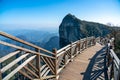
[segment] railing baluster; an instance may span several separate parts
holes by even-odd
[[[36,59],[36,68],[38,69],[38,73],[37,73],[39,77],[40,78],[41,78],[40,73],[41,62],[40,61],[40,54],[37,54]],[[38,49],[36,49],[36,52],[40,53],[40,50]]]
[[[77,56],[79,53],[79,40],[77,43]]]
[[[65,48],[65,59],[64,57],[65,61],[65,67],[67,64],[67,52]]]
[[[119,62],[119,67],[118,76],[118,80],[120,80],[120,60]]]
[[[114,65],[113,60],[112,58],[112,63],[110,76],[110,80],[113,78],[114,73],[113,69],[114,71]]]
[[[78,53],[81,53],[81,40],[79,40],[79,50],[80,52]]]
[[[0,69],[0,80],[2,80],[2,74]]]
[[[57,49],[55,47],[53,50],[53,53],[55,53],[55,79],[58,80],[59,76],[57,72],[58,68],[57,62],[58,63],[57,53]]]
[[[86,37],[85,49],[87,49],[88,45],[88,40],[87,42],[88,38]]]
[[[95,37],[94,36],[92,45],[95,45],[96,43]]]
[[[93,45],[95,45],[97,41],[96,40],[94,37],[93,41]]]
[[[72,58],[73,54],[72,51],[73,53],[73,49],[72,45],[73,45],[71,41],[70,47],[71,51],[70,49],[70,61],[73,61],[73,56]]]

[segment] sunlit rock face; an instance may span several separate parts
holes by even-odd
[[[77,40],[85,37],[94,36],[96,37],[100,36],[104,36],[109,33],[110,33],[109,26],[107,26],[102,24],[91,22],[83,21],[77,18],[73,15],[69,14],[67,14],[63,19],[59,27],[59,32],[60,42],[60,46],[61,48],[65,46],[71,42],[73,42]]]

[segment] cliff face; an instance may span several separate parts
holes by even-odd
[[[61,48],[65,46],[71,42],[71,41],[73,42],[81,38],[92,36],[98,37],[99,36],[104,36],[109,33],[110,33],[110,31],[108,27],[108,26],[101,24],[92,22],[82,21],[74,16],[74,15],[69,14],[65,16],[62,22],[59,27],[59,32],[60,42],[60,46]]]

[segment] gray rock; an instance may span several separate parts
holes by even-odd
[[[104,36],[108,34],[109,32],[110,34],[109,26],[97,23],[91,22],[83,21],[75,17],[74,15],[69,14],[67,15],[66,15],[62,21],[62,22],[59,27],[59,32],[60,42],[60,46],[61,48],[65,46],[71,42],[71,41],[73,42],[79,39],[86,37],[93,36],[97,37],[100,36]]]

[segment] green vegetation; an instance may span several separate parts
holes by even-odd
[[[120,60],[120,27],[114,27],[112,31],[111,36],[115,38],[114,45],[115,49],[114,50],[117,55],[119,58]]]

